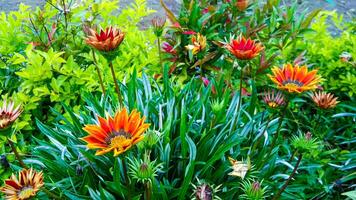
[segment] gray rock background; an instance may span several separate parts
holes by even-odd
[[[301,4],[300,9],[303,10],[305,9],[312,10],[316,8],[321,8],[329,10],[337,10],[338,13],[344,14],[346,19],[355,18],[356,14],[356,0],[282,0],[282,3],[289,4],[296,1]],[[24,3],[33,7],[43,5],[45,2],[45,0],[0,0],[0,12],[3,11],[7,12],[12,11],[17,9],[20,3]],[[147,0],[148,7],[158,11],[158,13],[165,13],[159,3],[159,0]],[[178,11],[179,5],[180,0],[163,0],[173,11]],[[133,0],[121,0],[120,2],[121,6],[120,7],[121,9],[127,6],[133,2]]]

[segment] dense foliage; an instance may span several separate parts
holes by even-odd
[[[147,8],[145,0],[138,0],[118,12],[118,0],[102,1],[87,0],[83,1],[48,1],[43,9],[33,9],[21,4],[18,11],[0,14],[0,91],[2,103],[0,109],[0,173],[2,197],[17,199],[185,199],[355,199],[356,162],[355,135],[356,105],[354,101],[355,91],[355,38],[354,21],[347,22],[334,12],[316,10],[309,12],[299,10],[297,4],[286,5],[278,0],[256,1],[241,0],[207,1],[182,1],[179,13],[172,12],[164,2],[160,1],[167,17],[154,17],[150,28],[142,29],[142,19],[155,12]],[[330,17],[337,29],[336,33],[330,34]]]

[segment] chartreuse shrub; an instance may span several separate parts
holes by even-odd
[[[112,24],[118,27],[127,34],[120,48],[120,56],[113,61],[113,65],[118,74],[117,78],[123,81],[125,74],[130,72],[135,68],[139,71],[146,67],[153,71],[157,68],[158,59],[155,55],[157,51],[154,44],[155,39],[154,34],[149,30],[139,30],[139,24],[141,18],[155,11],[147,9],[145,1],[137,0],[115,17],[111,17],[118,10],[118,1],[106,1],[96,2],[88,0],[75,3],[74,1],[47,1],[46,5],[33,11],[28,6],[20,5],[19,11],[11,12],[7,14],[1,12],[0,33],[0,88],[1,99],[12,99],[17,104],[22,103],[24,111],[13,127],[25,134],[12,134],[12,139],[19,144],[19,154],[28,152],[32,134],[36,135],[35,119],[37,118],[42,121],[51,121],[55,118],[48,109],[51,107],[63,113],[62,102],[75,110],[79,109],[82,105],[81,92],[99,93],[100,89],[95,62],[103,77],[104,86],[109,90],[114,90],[111,86],[113,82],[106,59],[96,52],[94,60],[93,52],[85,42],[85,27],[104,26]],[[6,151],[4,144],[6,140],[1,138],[1,154]],[[10,170],[1,170],[6,178]],[[9,155],[8,160],[13,161],[13,157]],[[62,10],[66,6],[66,11]]]
[[[134,67],[139,70],[148,65],[153,72],[158,61],[155,55],[156,51],[153,44],[155,39],[151,31],[141,31],[138,26],[141,19],[154,11],[147,9],[145,1],[137,0],[115,17],[111,17],[118,8],[118,1],[104,1],[100,2],[86,1],[77,2],[71,1],[65,2],[50,1],[41,9],[37,8],[35,12],[30,11],[28,7],[21,5],[19,11],[6,14],[2,12],[1,31],[1,74],[1,94],[23,103],[26,109],[18,126],[18,130],[32,130],[34,117],[44,120],[52,120],[51,115],[43,115],[49,105],[58,110],[62,109],[61,102],[70,105],[76,110],[80,105],[80,91],[95,92],[99,90],[99,83],[92,53],[89,47],[85,45],[83,27],[95,25],[104,27],[108,24],[114,24],[127,34],[120,48],[120,56],[113,61],[114,69],[118,71],[118,79],[122,80],[126,73],[131,73]],[[97,53],[95,62],[103,74],[105,87],[109,86],[113,81],[105,59]],[[62,7],[67,8],[65,12]]]

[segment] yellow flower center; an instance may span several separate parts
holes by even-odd
[[[9,119],[7,118],[0,118],[0,127],[4,127],[8,125],[9,123]]]
[[[33,196],[34,192],[34,189],[30,186],[26,187],[25,187],[21,190],[20,191],[18,194],[19,199],[23,200],[26,199],[31,198],[29,197]]]
[[[279,105],[275,102],[268,102],[268,106],[272,107],[273,108],[279,107],[277,106]]]
[[[111,139],[110,144],[111,147],[120,149],[121,150],[126,148],[127,147],[131,145],[131,139],[121,135],[120,136],[116,136]]]
[[[285,83],[287,84],[283,84],[284,88],[287,88],[289,90],[295,90],[299,89],[302,85],[300,85],[293,83]]]

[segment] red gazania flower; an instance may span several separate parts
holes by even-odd
[[[0,188],[0,191],[4,193],[5,195],[5,199],[8,200],[25,200],[34,197],[41,187],[44,185],[43,180],[43,176],[42,172],[37,172],[31,168],[29,169],[24,169],[20,171],[18,176],[15,176],[15,174],[12,174],[12,175],[9,179],[5,180],[5,184],[4,186]]]
[[[263,97],[264,102],[270,107],[272,108],[276,108],[284,104],[285,104],[284,96],[281,91],[276,92],[275,90],[268,90],[268,92],[264,92]]]
[[[291,93],[295,93],[293,92],[300,93],[309,90],[313,90],[317,88],[320,81],[321,81],[321,77],[317,74],[317,70],[308,71],[307,66],[301,66],[303,67],[295,66],[290,65],[292,64],[287,64],[282,67],[283,68],[275,67],[272,69],[273,75],[268,75],[271,80],[276,84],[278,89],[285,90]]]
[[[122,153],[130,149],[134,145],[143,140],[144,137],[143,134],[148,128],[150,124],[145,123],[145,117],[140,118],[140,113],[135,110],[128,114],[125,108],[118,112],[117,112],[113,119],[111,116],[107,116],[107,118],[98,117],[99,125],[86,125],[84,129],[89,135],[81,139],[88,143],[87,146],[90,149],[98,149],[95,155],[102,155],[112,151],[114,152],[114,156],[117,156]]]
[[[328,109],[333,108],[340,102],[336,100],[339,99],[333,95],[334,94],[319,91],[312,94],[311,97],[315,104],[322,109]]]
[[[122,42],[124,38],[125,34],[119,29],[118,29],[111,26],[107,28],[104,31],[102,28],[98,34],[94,29],[89,28],[89,33],[90,33],[85,40],[87,44],[100,51],[107,52],[113,51],[117,49]]]
[[[255,41],[250,39],[246,39],[242,36],[240,34],[240,37],[236,39],[232,39],[229,43],[225,45],[225,48],[231,52],[235,57],[241,60],[248,60],[252,59],[258,55],[264,48],[260,43],[256,43]]]
[[[22,110],[21,105],[18,105],[15,109],[14,106],[14,102],[10,101],[8,105],[6,101],[4,99],[2,109],[0,106],[0,130],[3,129],[5,129],[11,125],[19,116],[22,112]]]

